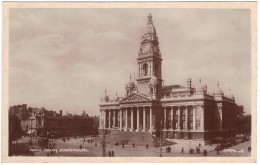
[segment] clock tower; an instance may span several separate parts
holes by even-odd
[[[148,15],[147,25],[146,29],[142,37],[137,59],[139,68],[139,74],[137,80],[136,78],[137,83],[138,93],[145,94],[152,97],[153,99],[158,100],[160,99],[161,95],[162,82],[161,65],[162,60],[160,51],[159,46],[158,38],[157,36],[155,27],[154,27],[151,14]]]

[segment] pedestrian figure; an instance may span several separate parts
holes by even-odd
[[[109,150],[108,155],[109,153],[109,157],[111,157],[111,152]]]
[[[181,153],[184,153],[184,148],[182,147]]]
[[[204,150],[204,156],[207,156],[207,150]]]
[[[201,144],[199,142],[199,148],[201,148]]]
[[[97,143],[95,143],[95,147],[97,147]]]
[[[82,149],[82,145],[80,145],[80,149]]]
[[[171,152],[171,147],[169,147],[169,152]]]
[[[147,145],[149,144],[146,144],[146,148],[147,150],[149,146]]]
[[[113,149],[111,153],[112,157],[114,157],[114,153]]]
[[[134,149],[135,145],[135,144],[133,143],[132,145]]]

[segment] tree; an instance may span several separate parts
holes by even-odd
[[[9,144],[12,144],[12,141],[19,139],[23,134],[23,132],[21,126],[20,121],[16,115],[12,114],[10,114],[9,117]]]

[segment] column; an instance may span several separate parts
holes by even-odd
[[[143,74],[142,71],[142,63],[140,63],[140,76],[141,78]]]
[[[101,123],[102,125],[101,119],[102,121],[102,110],[100,110],[99,121],[99,128],[100,130],[102,128]]]
[[[135,131],[139,132],[139,106],[137,109],[137,130]]]
[[[164,107],[164,130],[166,130],[166,124],[167,120],[166,111],[166,107]]]
[[[195,116],[195,109],[193,105],[192,109],[193,107],[192,112],[193,110],[193,130],[197,129],[195,127],[195,121],[196,123]]]
[[[140,72],[141,74],[140,69],[140,63],[138,63],[139,69],[139,77],[141,77]]]
[[[113,110],[113,128],[115,128],[115,110]]]
[[[145,111],[145,107],[143,107],[143,132],[145,132],[146,127],[146,123],[145,119],[147,118],[145,118],[146,112]]]
[[[133,124],[134,126],[133,119],[133,107],[131,107],[131,131],[133,131]]]
[[[173,107],[171,107],[171,130],[173,130]]]
[[[152,75],[151,70],[151,62],[150,60],[148,64],[149,68],[149,75]]]
[[[127,107],[125,110],[125,118],[126,116],[125,120],[126,124],[125,122],[125,129],[127,132],[128,128],[128,122],[127,117],[128,119],[127,112]]]
[[[150,131],[152,131],[152,107],[150,107]]]
[[[122,130],[122,109],[120,109],[119,112],[120,124],[120,130]]]
[[[177,112],[178,110],[178,128],[180,131],[180,118],[181,120],[180,113],[180,108],[179,106]]]
[[[120,109],[117,109],[117,128],[120,128]]]
[[[152,64],[151,68],[152,76],[153,74],[153,61],[151,61],[151,66]]]
[[[200,108],[201,112],[201,123],[200,121],[201,125],[200,127],[202,131],[203,129],[204,131],[204,107],[203,104]]]
[[[104,128],[106,128],[106,111],[104,109],[103,118],[104,122],[103,125],[104,123]]]
[[[111,128],[111,110],[109,110],[109,127],[107,128]]]
[[[188,129],[188,107],[186,107],[185,111],[186,109],[185,113],[186,111],[186,115],[185,118],[186,116],[185,121],[185,127],[187,131]]]

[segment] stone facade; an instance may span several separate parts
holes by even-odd
[[[105,91],[105,97],[101,97],[100,110],[99,130],[108,132],[115,131],[126,131],[149,132],[158,136],[162,134],[164,138],[183,139],[194,139],[203,141],[207,141],[213,137],[220,136],[224,131],[236,130],[235,123],[236,115],[239,107],[235,102],[234,96],[230,93],[229,96],[225,96],[218,82],[216,91],[212,94],[208,94],[207,90],[207,86],[200,82],[200,86],[196,88],[192,88],[192,80],[188,78],[186,86],[176,85],[171,85],[167,86],[163,85],[162,72],[161,68],[162,62],[158,39],[151,15],[148,18],[146,31],[142,37],[137,59],[139,75],[137,79],[133,81],[131,77],[125,88],[127,94],[123,97],[117,97],[111,100]]]

